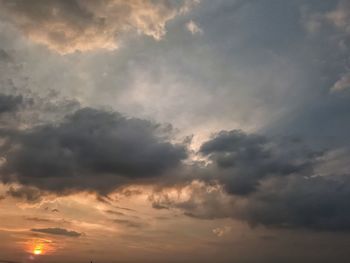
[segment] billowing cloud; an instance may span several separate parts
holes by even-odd
[[[44,190],[61,191],[72,189],[88,189],[103,192],[111,191],[121,185],[133,182],[142,182],[164,175],[169,169],[176,168],[187,155],[185,146],[170,143],[167,138],[170,127],[163,127],[158,124],[139,119],[125,117],[117,113],[98,110],[90,108],[83,108],[66,117],[62,123],[42,125],[27,130],[7,131],[2,131],[5,142],[2,147],[4,162],[1,168],[3,181],[10,182],[14,181],[26,185],[34,186]]]
[[[43,0],[36,1],[14,0],[16,1],[0,0],[0,9],[3,16],[33,41],[45,45],[51,49],[63,54],[78,51],[87,51],[97,49],[115,49],[118,45],[117,41],[122,34],[132,30],[159,40],[165,35],[166,31],[165,27],[167,22],[190,8],[195,1],[190,0],[176,1],[178,2],[164,0],[160,1],[142,0],[132,0],[128,1],[120,0],[95,1],[87,0],[71,0],[67,1],[51,0],[47,1]]]
[[[48,234],[55,235],[65,236],[70,237],[79,237],[83,234],[75,231],[71,231],[66,229],[60,228],[42,228],[36,229],[38,228],[35,228],[31,229],[32,232],[36,232]]]
[[[350,231],[350,208],[347,201],[350,196],[350,175],[342,176],[316,177],[291,176],[285,177],[277,177],[266,179],[260,188],[248,196],[239,196],[229,195],[220,187],[201,184],[192,184],[179,190],[177,195],[170,195],[166,192],[158,193],[152,196],[152,201],[169,208],[181,210],[184,214],[193,218],[202,219],[206,219],[231,218],[249,223],[252,227],[261,225],[270,227],[294,229],[308,229],[322,231]]]
[[[211,163],[203,167],[203,172],[206,176],[202,178],[202,182],[193,183],[176,190],[175,194],[171,194],[167,191],[156,193],[149,198],[155,208],[173,208],[182,210],[184,214],[191,217],[204,219],[231,218],[242,220],[253,226],[260,225],[282,228],[303,228],[316,230],[339,231],[350,231],[350,207],[347,201],[350,197],[350,175],[344,172],[344,164],[334,167],[330,152],[311,151],[299,140],[290,138],[278,139],[271,139],[254,134],[247,134],[240,131],[222,131],[201,146],[200,152],[209,157]],[[347,151],[343,152],[344,156],[348,156]],[[329,170],[330,164],[332,168],[331,174]],[[337,159],[341,159],[338,155]]]
[[[223,183],[228,193],[239,195],[245,195],[254,192],[259,186],[261,181],[266,178],[272,176],[287,176],[293,174],[307,175],[311,173],[314,160],[322,153],[315,151],[311,151],[305,148],[299,141],[292,138],[281,140],[270,140],[262,136],[251,134],[247,134],[238,130],[221,131],[210,140],[204,143],[200,149],[200,153],[209,158],[215,167],[216,179]]]

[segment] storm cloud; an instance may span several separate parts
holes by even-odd
[[[202,144],[199,152],[210,159],[217,175],[216,179],[223,183],[228,193],[239,195],[245,195],[255,191],[263,179],[272,176],[287,176],[292,174],[305,175],[310,175],[316,158],[323,154],[319,151],[312,151],[306,148],[300,141],[295,138],[284,138],[272,140],[260,135],[252,134],[248,134],[238,130],[222,131],[218,133],[210,140]]]
[[[336,155],[333,150],[312,150],[304,144],[302,140],[295,138],[268,138],[264,136],[255,134],[249,134],[236,130],[232,131],[222,131],[214,135],[212,139],[202,144],[200,153],[209,158],[210,163],[202,168],[203,177],[198,177],[199,182],[190,184],[178,189],[178,195],[168,195],[167,191],[156,193],[150,197],[153,208],[160,209],[169,208],[180,209],[186,216],[203,219],[231,218],[241,220],[252,226],[265,226],[279,228],[288,228],[308,229],[320,231],[350,231],[350,206],[347,201],[350,197],[350,175],[347,171],[348,150],[339,151]],[[335,164],[334,159],[338,160]]]
[[[34,186],[46,190],[61,192],[75,189],[108,192],[124,184],[143,182],[165,175],[167,171],[176,167],[187,157],[187,151],[184,145],[171,143],[167,137],[170,127],[157,124],[149,121],[133,118],[127,118],[117,113],[88,108],[83,108],[66,117],[62,123],[41,125],[28,130],[20,131],[8,131],[3,133],[6,142],[2,148],[5,161],[1,169],[3,182],[18,182],[24,185]]]

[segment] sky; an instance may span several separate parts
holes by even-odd
[[[0,263],[81,263],[85,262],[116,263],[280,263],[308,263],[349,262],[350,222],[350,2],[346,0],[321,1],[317,0],[100,0],[0,0]]]

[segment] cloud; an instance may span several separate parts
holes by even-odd
[[[192,35],[199,34],[203,34],[203,30],[192,20],[191,20],[187,23],[186,24],[186,28]]]
[[[123,225],[127,227],[134,228],[140,228],[145,225],[137,222],[136,222],[124,219],[115,219],[112,221],[118,224]]]
[[[305,178],[296,176],[284,179],[280,178],[270,182],[256,193],[236,207],[235,216],[248,222],[252,225],[260,225],[291,228],[303,228],[316,230],[333,231],[350,231],[350,212],[349,207],[346,201],[350,196],[350,175],[342,176],[318,177]]]
[[[61,192],[72,190],[92,190],[105,193],[113,190],[122,185],[150,180],[163,175],[169,170],[177,167],[187,156],[187,151],[184,145],[170,143],[167,137],[171,127],[166,127],[152,122],[134,118],[127,118],[117,113],[98,110],[90,108],[83,108],[66,117],[62,123],[42,125],[23,131],[4,131],[3,135],[7,141],[2,154],[6,160],[1,168],[3,181],[12,181],[46,190]]]
[[[182,188],[177,190],[179,194],[173,195],[169,195],[166,191],[154,194],[151,201],[159,203],[169,208],[183,211],[184,215],[198,219],[210,220],[224,218],[230,218],[247,222],[251,227],[260,226],[264,226],[277,228],[296,229],[307,229],[317,231],[350,231],[350,211],[347,201],[350,197],[350,175],[344,175],[342,176],[318,177],[311,177],[307,178],[300,176],[277,177],[266,179],[261,187],[255,192],[247,196],[242,196],[228,195],[220,186],[216,186],[201,184],[191,184]]]
[[[348,1],[344,0],[337,0],[325,10],[323,9],[316,5],[306,6],[302,10],[302,20],[303,24],[308,31],[313,34],[321,32],[323,30],[327,30],[327,27],[330,26],[339,31],[346,34],[350,33],[350,29],[349,25],[350,19],[350,5]]]
[[[332,86],[331,91],[332,92],[338,92],[343,91],[350,88],[350,73],[348,73],[344,75]]]
[[[0,94],[0,114],[16,111],[21,104],[22,104],[23,100],[22,96],[18,96],[10,95]]]
[[[41,222],[54,222],[54,220],[50,219],[43,218],[33,217],[28,217],[24,218],[28,221]]]
[[[170,20],[184,12],[189,10],[196,1],[186,0],[176,2],[164,0],[160,1],[142,0],[133,0],[127,1],[119,0],[93,1],[69,0],[71,1],[49,0],[30,1],[20,0],[1,0],[0,5],[1,13],[24,34],[32,40],[38,43],[43,44],[51,49],[63,54],[70,53],[77,51],[87,51],[97,49],[115,49],[118,45],[118,41],[122,34],[132,30],[144,35],[150,36],[158,40],[162,38],[166,32],[166,23]]]
[[[124,213],[112,210],[106,210],[105,212],[109,214],[122,216],[123,214],[124,216]]]
[[[230,218],[241,220],[253,226],[261,225],[279,228],[290,228],[309,229],[319,231],[350,231],[350,211],[347,201],[350,197],[350,175],[345,168],[346,158],[349,162],[348,151],[337,151],[337,160],[343,160],[343,165],[334,166],[333,149],[325,151],[311,150],[300,140],[293,138],[269,138],[255,134],[247,134],[241,131],[223,131],[217,134],[210,140],[202,144],[200,152],[209,158],[211,163],[201,168],[201,176],[196,177],[199,181],[171,189],[166,189],[155,193],[149,198],[154,208],[180,209],[186,215],[194,218],[205,219]]]
[[[332,24],[339,29],[347,33],[350,33],[350,6],[349,2],[345,0],[340,0],[342,1],[339,1],[335,9],[326,13],[325,18]]]
[[[71,237],[79,237],[83,234],[75,231],[72,231],[61,228],[46,228],[34,229],[36,228],[30,230],[33,232],[36,232],[48,234],[64,236]]]
[[[41,191],[34,187],[22,186],[18,186],[20,187],[10,187],[8,191],[6,193],[7,196],[10,196],[17,199],[22,199],[27,201],[28,202],[39,202],[41,199],[42,194]]]
[[[271,140],[265,137],[254,134],[247,134],[238,130],[222,131],[216,134],[211,140],[204,142],[200,148],[200,153],[209,158],[212,162],[213,173],[217,175],[215,179],[222,183],[228,193],[239,195],[247,195],[257,190],[262,180],[268,177],[275,176],[287,176],[293,174],[306,175],[311,172],[316,158],[320,156],[322,152],[308,150],[301,144],[293,139]]]
[[[221,237],[225,235],[230,232],[231,232],[231,229],[233,229],[229,226],[226,226],[222,227],[214,228],[212,231],[216,236]]]

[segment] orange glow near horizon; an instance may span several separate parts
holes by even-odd
[[[39,256],[40,255],[44,255],[48,253],[53,252],[53,248],[51,245],[52,241],[51,240],[41,239],[34,239],[36,240],[29,241],[27,248],[28,253]]]
[[[39,255],[43,254],[43,248],[44,248],[43,244],[39,244],[35,245],[35,246],[33,250],[33,254],[35,255]]]

